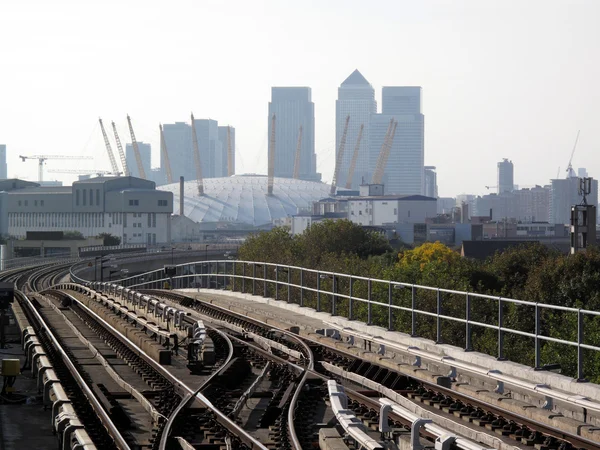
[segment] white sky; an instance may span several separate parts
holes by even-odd
[[[110,168],[97,120],[116,121],[123,141],[130,142],[125,117],[131,115],[138,140],[152,143],[154,165],[158,165],[158,122],[187,121],[192,110],[197,118],[212,118],[236,128],[238,172],[266,172],[267,112],[271,86],[311,86],[316,109],[316,145],[319,169],[328,182],[333,172],[337,86],[357,67],[374,86],[379,104],[383,85],[418,85],[423,86],[425,123],[425,163],[437,166],[440,196],[486,192],[484,185],[496,185],[496,162],[505,157],[515,163],[515,183],[520,185],[543,184],[556,177],[559,166],[563,178],[578,128],[582,132],[572,165],[587,168],[592,177],[600,177],[600,1],[596,0],[389,0],[329,0],[275,1],[247,0],[93,1],[71,0],[0,0],[0,142],[8,145],[9,176],[37,180],[36,161],[20,162],[18,154],[94,155],[94,161],[48,161],[46,168]],[[74,180],[71,176],[46,174],[46,179]]]

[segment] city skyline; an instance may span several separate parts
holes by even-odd
[[[357,67],[375,88],[378,103],[382,85],[422,86],[426,94],[422,102],[427,120],[425,136],[425,164],[436,166],[440,196],[485,192],[484,186],[496,183],[496,163],[502,156],[514,161],[516,184],[547,184],[559,171],[563,177],[578,128],[582,132],[572,165],[587,167],[591,176],[600,174],[598,115],[593,99],[600,97],[599,66],[589,55],[600,51],[600,30],[593,24],[600,11],[598,2],[486,2],[462,1],[450,4],[436,1],[419,3],[382,1],[366,9],[353,2],[332,1],[325,5],[310,3],[301,7],[263,1],[253,6],[240,1],[229,5],[174,2],[168,9],[148,1],[141,9],[133,2],[124,6],[118,18],[106,10],[60,2],[50,5],[40,1],[32,6],[14,3],[0,5],[0,35],[3,48],[2,73],[9,90],[3,91],[3,109],[0,113],[0,143],[8,145],[9,174],[36,180],[35,162],[19,162],[17,154],[98,155],[99,167],[109,169],[96,117],[116,120],[123,141],[127,141],[125,114],[133,116],[137,138],[154,147],[153,166],[158,166],[158,124],[187,120],[190,109],[203,118],[218,117],[220,123],[237,125],[237,171],[266,173],[267,149],[266,105],[271,86],[310,86],[315,104],[317,169],[330,182],[335,158],[335,98],[340,81]],[[158,70],[146,71],[143,78],[132,72],[121,74],[112,67],[129,64],[131,56],[161,62]],[[184,57],[197,41],[220,35],[220,44],[206,49],[203,60]],[[132,16],[159,32],[144,38],[126,25]],[[410,42],[399,59],[389,57],[391,42]],[[274,23],[281,37],[274,43],[264,31]],[[107,37],[101,30],[107,20],[118,32]],[[32,25],[46,37],[41,42],[28,32]],[[201,29],[193,25],[196,16],[210,18]],[[306,23],[311,23],[312,32],[297,40]],[[344,34],[357,23],[362,23],[361,33]],[[548,108],[548,92],[561,92],[553,97],[552,108]],[[236,31],[224,37],[219,31],[225,26]],[[214,69],[206,70],[204,61],[215,60]],[[530,34],[530,22],[536,20],[536,34]],[[48,162],[47,167],[54,169],[59,162]],[[111,57],[111,68],[102,61]],[[66,169],[84,164],[68,163]]]

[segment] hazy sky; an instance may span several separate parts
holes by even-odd
[[[49,161],[46,168],[110,168],[96,119],[116,120],[123,140],[129,141],[125,117],[131,115],[138,140],[153,143],[153,165],[158,165],[158,122],[187,121],[192,110],[197,118],[212,118],[236,128],[238,172],[267,172],[267,112],[271,86],[311,86],[315,103],[318,168],[328,182],[333,172],[337,86],[357,67],[375,88],[379,104],[383,85],[422,85],[425,120],[425,163],[437,166],[440,196],[486,192],[484,185],[496,185],[496,162],[507,157],[515,163],[515,184],[543,184],[556,177],[559,166],[563,178],[578,128],[582,132],[572,165],[587,168],[591,175],[600,178],[600,1],[596,0],[488,0],[389,1],[329,0],[278,1],[242,0],[217,1],[199,0],[142,1],[2,0],[0,4],[0,142],[8,145],[9,175],[36,180],[38,167],[35,161],[20,162],[18,154],[94,155],[94,161],[69,162]],[[71,180],[75,177],[46,174],[46,179]]]

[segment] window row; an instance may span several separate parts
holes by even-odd
[[[86,227],[92,227],[101,228],[105,226],[104,213],[13,213],[9,215],[9,227],[26,227],[63,228]]]
[[[94,197],[95,199],[95,206],[100,206],[100,190],[95,188],[95,197],[94,194],[94,189],[76,189],[75,194],[75,202],[76,206],[82,205],[83,206],[94,206]]]
[[[44,206],[44,200],[33,200],[33,206]],[[29,201],[27,200],[18,200],[18,206],[28,206]]]

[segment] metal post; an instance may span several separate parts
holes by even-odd
[[[242,293],[245,293],[246,291],[245,287],[246,277],[245,269],[246,265],[245,263],[242,263]]]
[[[388,330],[393,330],[393,312],[392,308],[393,300],[393,285],[390,283],[388,283]]]
[[[349,283],[349,305],[348,318],[349,320],[353,320],[353,282],[352,276],[350,276]]]
[[[584,342],[584,316],[579,308],[577,319],[578,324],[577,353],[577,360],[578,374],[577,381],[581,382],[586,381],[584,377],[584,369],[583,362],[584,364],[583,355],[583,349],[581,346]]]
[[[332,316],[335,316],[336,314],[336,277],[337,276],[333,275],[332,282]]]
[[[466,293],[466,322],[465,351],[472,351],[471,328],[471,322],[470,324],[471,316],[471,299],[469,293]]]
[[[235,274],[236,276],[236,265],[235,261],[232,261],[232,271],[231,278],[232,292],[235,292],[236,279]]]
[[[277,266],[276,265],[275,272],[275,300],[278,300],[279,286],[278,275],[279,271],[279,267]]]
[[[316,311],[319,312],[320,312],[320,308],[321,304],[320,299],[320,283],[321,285],[320,279],[320,275],[317,271],[317,298]]]
[[[504,324],[503,315],[503,306],[502,297],[499,297],[498,302],[498,357],[497,359],[501,361],[505,359],[503,351],[504,349],[503,343],[504,341],[503,322]]]
[[[540,317],[541,310],[538,303],[536,301],[535,308],[535,365],[535,369],[541,369],[541,341],[538,336],[541,334],[541,315]]]
[[[439,288],[437,291],[437,306],[436,327],[436,333],[437,331],[436,342],[437,344],[441,344],[442,340],[441,333],[441,319],[440,315],[442,314],[441,295]]]
[[[368,310],[367,325],[371,325],[372,323],[372,305],[371,301],[372,293],[372,282],[370,278],[368,281]]]
[[[287,302],[291,304],[291,268],[288,268],[287,277]]]
[[[268,297],[267,281],[267,265],[265,264],[263,264],[263,279],[264,277],[263,286],[263,295],[265,298]]]
[[[303,269],[300,269],[300,287],[301,285],[300,292],[300,306],[302,307],[304,306],[303,287],[304,280],[303,279]]]
[[[416,311],[415,313],[416,307],[416,287],[413,285],[411,288],[412,293],[411,304],[411,336],[415,338],[417,334],[416,329]]]

